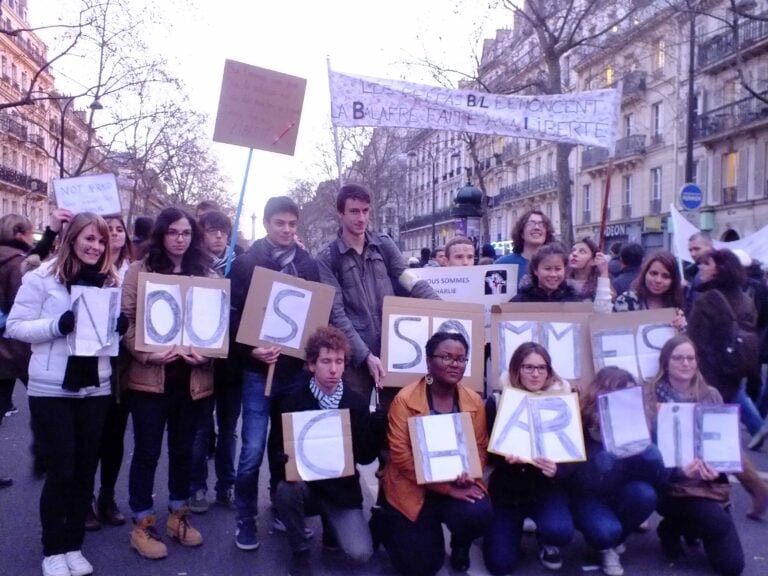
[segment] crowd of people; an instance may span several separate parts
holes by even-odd
[[[451,535],[449,562],[457,572],[469,569],[471,543],[481,538],[484,564],[492,575],[511,574],[520,563],[523,528],[532,522],[542,566],[551,571],[563,567],[562,550],[579,530],[607,576],[622,576],[629,535],[643,528],[655,510],[662,518],[657,528],[662,553],[679,559],[689,545],[700,541],[715,574],[734,576],[744,571],[744,553],[731,515],[729,479],[701,459],[677,469],[666,468],[655,444],[630,457],[619,458],[603,446],[597,396],[641,385],[646,393],[649,428],[654,429],[656,402],[737,403],[750,438],[749,449],[759,450],[768,435],[768,393],[760,366],[767,361],[768,291],[762,269],[743,252],[715,249],[707,236],[697,233],[688,243],[695,263],[684,270],[672,254],[661,249],[646,255],[637,243],[612,248],[609,259],[592,238],[580,238],[570,249],[556,240],[553,224],[537,209],[524,213],[513,230],[513,254],[496,259],[492,249],[460,236],[407,262],[390,236],[369,230],[371,196],[364,187],[348,183],[337,193],[338,237],[314,256],[296,238],[300,209],[290,197],[270,197],[264,208],[265,237],[230,255],[231,220],[211,203],[200,203],[194,216],[180,207],[165,208],[154,220],[136,219],[132,238],[122,218],[54,210],[48,228],[36,244],[30,220],[12,213],[0,219],[0,418],[9,408],[16,379],[28,388],[34,469],[44,479],[40,500],[44,576],[86,576],[95,570],[83,554],[86,531],[131,523],[130,545],[144,558],[158,560],[170,553],[158,526],[154,484],[165,437],[168,459],[166,536],[186,547],[201,546],[204,538],[189,514],[208,511],[208,456],[215,455],[214,503],[232,509],[236,548],[251,552],[260,546],[257,524],[260,468],[267,455],[272,528],[288,535],[288,574],[311,574],[310,542],[315,532],[305,524],[306,515],[321,515],[323,547],[339,549],[361,565],[383,544],[397,572],[416,576],[437,574],[445,562],[444,525]],[[677,332],[661,349],[657,377],[644,383],[618,367],[604,367],[583,390],[556,374],[547,348],[532,341],[515,349],[499,382],[486,382],[486,398],[462,385],[471,346],[460,332],[435,332],[425,345],[426,375],[401,389],[386,386],[387,372],[381,359],[383,301],[386,296],[438,299],[436,292],[410,268],[424,266],[467,266],[494,263],[519,266],[515,302],[591,302],[599,314],[673,307]],[[160,353],[136,350],[140,273],[230,279],[230,357],[214,359],[175,345]],[[496,391],[509,387],[534,395],[578,392],[584,429],[586,461],[566,464],[487,453],[488,439],[498,412]],[[306,361],[283,354],[278,346],[250,346],[235,342],[257,266],[335,288],[330,324],[315,331],[306,343]],[[287,480],[282,415],[301,411],[349,409],[355,464],[379,462],[377,502],[370,512],[364,511],[359,475],[303,482]],[[486,481],[463,474],[449,482],[418,484],[408,422],[414,416],[468,413]],[[113,326],[121,343],[117,357],[74,356],[66,338],[75,328],[71,287],[120,288],[122,309]],[[760,520],[768,508],[768,488],[745,452],[739,479],[753,499],[748,517]],[[739,361],[722,357],[723,334],[730,329],[739,340]],[[128,418],[134,431],[129,470],[120,475]],[[121,477],[128,484],[128,509],[114,497]],[[238,420],[242,445],[237,456]]]

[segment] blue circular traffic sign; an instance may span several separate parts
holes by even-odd
[[[688,210],[695,210],[699,208],[703,201],[703,193],[701,188],[696,183],[685,183],[680,190],[680,201],[683,207]]]

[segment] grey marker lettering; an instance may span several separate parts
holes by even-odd
[[[606,366],[605,359],[618,357],[618,353],[616,349],[609,349],[604,347],[607,341],[612,340],[618,336],[628,336],[632,339],[633,333],[631,330],[604,330],[593,333],[592,340],[593,355],[597,362],[600,369]]]
[[[581,377],[581,354],[578,353],[578,345],[581,335],[581,326],[578,324],[568,324],[562,331],[558,332],[550,321],[543,323],[543,346],[549,350],[553,344],[553,340],[558,341],[564,340],[569,334],[572,334],[573,342],[573,347],[571,355],[573,362],[573,371],[572,378],[577,379]],[[558,370],[560,374],[566,377],[563,373]]]
[[[676,467],[683,467],[682,458],[682,429],[679,416],[680,407],[675,405],[672,409],[673,415],[673,426],[674,442],[675,464]]]
[[[452,450],[429,451],[427,447],[426,436],[423,424],[423,418],[417,419],[417,433],[419,445],[423,461],[424,474],[427,481],[432,481],[436,480],[431,468],[431,458],[437,458],[451,456],[458,456],[461,461],[462,471],[469,471],[469,466],[466,448],[466,443],[461,424],[461,414],[451,414],[450,416],[453,420],[456,443],[457,448]]]
[[[446,320],[437,328],[436,332],[443,332],[461,334],[465,339],[471,348],[471,339],[469,334],[466,330],[463,324],[458,320]]]
[[[561,398],[550,397],[548,398],[541,398],[529,404],[529,408],[533,429],[534,453],[546,457],[544,441],[544,435],[548,433],[554,433],[569,456],[575,460],[581,457],[578,449],[565,431],[570,424],[573,417],[567,404]],[[541,412],[545,410],[556,412],[556,416],[543,422]]]
[[[502,429],[496,440],[494,447],[495,450],[499,450],[503,445],[507,437],[514,426],[526,432],[530,432],[528,422],[521,420],[527,406],[527,402],[523,399],[516,408],[507,422]]]
[[[297,459],[308,469],[323,477],[332,477],[337,476],[343,469],[343,461],[341,468],[337,470],[324,468],[313,463],[309,455],[306,451],[305,440],[314,425],[323,420],[331,418],[340,419],[340,412],[337,410],[324,410],[322,413],[315,416],[306,422],[300,431],[298,436],[297,451]]]
[[[226,330],[229,322],[228,314],[229,306],[229,299],[226,291],[220,289],[220,305],[219,322],[216,328],[210,337],[206,338],[200,336],[194,329],[192,321],[194,308],[193,290],[189,289],[186,295],[186,310],[184,322],[185,330],[186,334],[192,345],[200,347],[210,347],[219,341]]]
[[[422,348],[415,340],[403,335],[400,331],[400,324],[403,322],[420,322],[424,319],[420,317],[410,316],[404,316],[406,317],[397,318],[394,323],[394,331],[396,336],[402,340],[410,344],[413,348],[415,352],[415,358],[411,361],[399,363],[393,363],[393,368],[399,370],[404,370],[412,368],[420,364],[422,359]]]
[[[641,326],[640,335],[643,343],[648,349],[660,351],[666,341],[654,343],[652,337],[652,333],[656,331],[661,330],[669,334],[670,332],[670,324],[650,324]]]
[[[305,298],[306,294],[300,291],[291,289],[286,289],[280,291],[275,297],[273,301],[273,313],[286,323],[289,328],[288,334],[283,336],[269,335],[264,334],[264,339],[274,343],[284,343],[292,341],[298,333],[298,326],[294,320],[283,312],[280,307],[281,302],[287,298]]]
[[[181,328],[182,320],[182,311],[179,305],[169,292],[161,290],[156,290],[151,292],[146,296],[145,317],[145,328],[147,333],[151,340],[160,344],[166,344],[176,338]],[[152,315],[152,310],[155,304],[162,301],[169,306],[173,321],[171,326],[165,334],[160,334],[153,322]]]

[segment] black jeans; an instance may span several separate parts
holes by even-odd
[[[127,393],[118,401],[112,396],[108,413],[105,424],[99,453],[100,471],[100,485],[99,500],[105,504],[114,499],[115,487],[120,470],[124,454],[124,439],[129,413],[129,408],[127,402]]]
[[[686,498],[664,497],[659,502],[657,510],[663,517],[658,529],[660,533],[665,533],[671,537],[682,535],[701,539],[709,562],[715,572],[723,576],[736,576],[744,570],[745,563],[743,551],[739,536],[729,512],[718,502],[702,498]]]
[[[5,413],[9,410],[12,405],[12,396],[16,379],[17,378],[12,378],[8,379],[0,379],[0,423],[2,423]]]
[[[386,524],[384,539],[384,545],[396,570],[402,574],[412,576],[431,576],[437,573],[444,563],[445,547],[442,524],[446,525],[452,536],[451,546],[468,546],[475,539],[483,535],[490,526],[493,519],[493,511],[489,496],[472,503],[431,492],[427,492],[424,504],[415,523],[388,504],[384,508],[384,517]]]
[[[64,398],[30,397],[29,404],[39,451],[46,468],[46,475],[40,499],[40,515],[42,527],[42,539],[44,555],[48,556],[82,549],[85,512],[92,496],[93,484],[102,432],[111,399],[108,395],[85,398]]]
[[[133,390],[129,401],[133,422],[135,446],[129,474],[129,504],[136,520],[154,514],[153,501],[153,491],[156,467],[161,453],[163,436],[167,424],[169,469],[168,487],[169,491],[169,506],[173,511],[184,506],[189,496],[193,442],[201,401],[193,401],[190,394],[188,381],[169,382],[167,378],[164,393],[152,393]]]

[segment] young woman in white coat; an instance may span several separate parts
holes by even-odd
[[[107,225],[101,217],[90,213],[80,213],[73,218],[61,239],[58,256],[25,275],[6,323],[6,336],[31,343],[28,390],[30,410],[39,450],[46,466],[46,476],[40,499],[40,512],[44,558],[42,568],[43,576],[86,576],[94,571],[81,552],[84,534],[84,515],[91,496],[101,434],[110,402],[110,359],[106,357],[79,357],[70,355],[66,337],[75,328],[75,317],[71,309],[70,289],[74,285],[101,287],[117,286],[118,281],[112,266]],[[117,328],[124,330],[128,324],[121,318]]]

